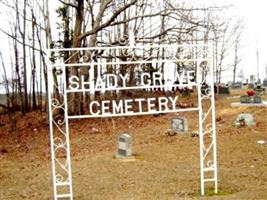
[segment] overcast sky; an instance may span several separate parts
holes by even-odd
[[[259,62],[260,74],[261,80],[267,76],[265,72],[265,66],[267,66],[267,25],[266,21],[267,17],[267,1],[257,0],[252,1],[242,0],[217,0],[217,3],[232,4],[236,7],[233,11],[237,11],[232,15],[236,14],[244,18],[245,29],[244,30],[242,40],[242,63],[239,65],[243,67],[246,76],[257,73],[257,64],[256,49],[259,48]]]
[[[245,77],[247,78],[251,75],[257,75],[257,58],[256,54],[257,48],[259,51],[259,73],[262,80],[267,77],[267,73],[264,66],[267,66],[267,22],[266,24],[267,16],[267,1],[261,0],[247,1],[249,0],[192,0],[193,3],[200,4],[218,6],[227,5],[231,5],[234,7],[228,11],[229,16],[235,16],[243,18],[244,24],[244,30],[242,36],[242,47],[241,51],[242,59],[241,63],[240,63],[238,72],[242,67]],[[226,74],[223,81],[232,80],[232,76],[227,76]]]
[[[232,5],[236,8],[230,9],[231,13],[228,15],[236,15],[244,18],[245,29],[243,34],[242,41],[242,61],[238,67],[244,69],[244,73],[247,78],[252,74],[257,75],[257,68],[256,49],[259,48],[260,73],[261,79],[267,77],[265,73],[265,66],[267,66],[267,25],[266,21],[267,17],[267,1],[261,0],[248,1],[246,0],[193,0],[189,2],[194,2],[197,4],[225,5]],[[0,49],[3,53],[5,57],[5,62],[7,66],[10,59],[5,55],[8,55],[9,49],[6,36],[0,33]],[[0,7],[0,16],[1,22],[0,27],[6,29],[8,25],[6,17]],[[232,78],[230,75],[229,77],[225,76],[224,81],[231,80]],[[0,68],[0,76],[2,76],[2,68]]]

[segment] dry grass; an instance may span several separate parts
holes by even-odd
[[[231,108],[230,103],[238,100],[218,97],[216,101],[217,115],[221,119],[217,124],[219,181],[220,195],[212,196],[212,192],[208,189],[208,195],[204,197],[199,197],[199,143],[197,137],[179,136],[169,137],[165,135],[165,131],[170,125],[170,120],[175,114],[170,114],[159,117],[147,116],[97,120],[79,120],[71,122],[71,141],[73,178],[75,199],[83,200],[98,199],[111,200],[140,199],[240,199],[267,199],[267,145],[260,145],[255,142],[259,140],[267,140],[267,108]],[[30,199],[52,199],[52,190],[51,181],[48,127],[45,116],[41,117],[38,113],[30,113],[27,117],[19,120],[17,133],[8,133],[7,126],[0,127],[0,149],[4,149],[8,152],[0,154],[0,199],[7,200]],[[132,134],[134,141],[133,150],[137,157],[134,161],[125,162],[115,159],[117,136],[125,131]],[[254,127],[235,128],[231,125],[240,112],[249,112],[253,114],[257,122]],[[197,113],[180,113],[189,119],[190,132],[197,129]],[[92,127],[99,129],[99,133],[92,133]],[[4,123],[7,118],[3,118]]]

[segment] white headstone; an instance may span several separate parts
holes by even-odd
[[[254,118],[252,114],[248,113],[241,113],[243,114],[239,114],[236,120],[237,121],[239,121],[244,120],[246,125],[251,126],[255,124]]]

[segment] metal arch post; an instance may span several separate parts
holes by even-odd
[[[199,131],[198,133],[199,137],[200,161],[200,185],[201,195],[204,195],[205,190],[204,183],[204,179],[203,162],[204,164],[203,157],[203,133],[202,120],[203,112],[202,108],[201,85],[201,75],[200,64],[201,63],[197,62],[197,79],[198,87],[197,85],[198,93],[198,107],[199,113],[198,111],[199,117]]]
[[[67,81],[66,80],[66,69],[64,66],[63,72],[63,76],[64,92],[63,90],[64,96],[64,103],[65,113],[64,111],[65,118],[66,136],[67,154],[68,177],[69,185],[69,199],[72,200],[73,200],[73,196],[72,179],[71,161],[70,148],[70,136],[69,127],[68,110],[68,102],[66,90],[67,90],[66,85]]]
[[[214,77],[213,70],[212,53],[212,49],[209,45],[208,50],[209,54],[208,61],[208,68],[202,67],[201,69],[199,61],[197,64],[197,70],[198,92],[198,96],[199,118],[199,134],[200,156],[200,177],[201,191],[201,195],[205,195],[205,182],[214,182],[214,192],[217,193],[218,189],[217,190],[218,185],[217,166],[217,156],[216,133],[216,121],[215,110],[214,87]],[[203,93],[201,86],[205,83],[209,84],[208,85],[208,89],[204,91],[205,94],[201,94]],[[204,101],[209,103],[209,107],[204,109],[203,105]],[[205,174],[209,172],[213,173],[213,177],[208,177],[206,178]],[[208,119],[208,116],[211,116],[211,120]],[[211,137],[211,141],[207,140]]]
[[[217,156],[217,148],[216,129],[216,113],[215,102],[214,83],[214,73],[213,52],[213,46],[215,45],[211,44],[213,45],[209,45],[210,58],[210,62],[211,62],[210,66],[211,74],[210,72],[211,80],[211,104],[212,114],[212,132],[213,150],[213,158],[214,172],[213,170],[214,176],[214,192],[217,193],[218,193],[218,181]]]
[[[50,137],[51,159],[52,171],[53,189],[54,196],[54,200],[57,200],[56,196],[57,192],[56,185],[56,176],[55,163],[54,144],[54,134],[53,127],[52,106],[52,102],[53,84],[49,84],[48,87],[48,99],[49,115],[49,119]],[[52,75],[52,69],[49,58],[50,52],[49,50],[46,51],[47,57],[46,55],[47,69],[48,67],[47,72],[48,83],[52,83],[52,78],[51,73]]]
[[[69,135],[68,112],[67,100],[66,85],[66,80],[65,82],[66,74],[66,69],[64,66],[62,71],[63,81],[63,91],[59,94],[63,97],[63,102],[60,102],[60,100],[53,97],[56,86],[59,91],[59,85],[55,85],[53,74],[58,69],[54,69],[49,59],[50,54],[50,50],[47,50],[47,55],[46,57],[48,65],[48,74],[47,74],[49,86],[48,87],[48,92],[49,114],[50,136],[51,154],[52,170],[53,188],[54,196],[54,200],[65,199],[73,200],[72,178],[71,167],[71,163]],[[59,114],[61,110],[65,114]],[[60,67],[59,72],[60,72],[62,67]]]

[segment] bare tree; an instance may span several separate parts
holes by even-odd
[[[22,114],[25,114],[29,110],[38,108],[37,104],[42,105],[42,91],[44,87],[47,96],[48,90],[48,86],[47,75],[48,71],[45,56],[49,56],[51,60],[56,59],[55,54],[49,55],[45,55],[44,48],[55,48],[59,46],[64,48],[93,47],[97,44],[105,46],[127,45],[139,43],[144,44],[148,43],[169,44],[173,43],[184,44],[197,44],[200,42],[208,43],[211,39],[215,41],[216,77],[217,82],[221,82],[222,73],[229,68],[225,61],[229,51],[229,43],[236,40],[236,58],[234,66],[235,73],[239,58],[238,53],[239,44],[238,41],[240,36],[233,39],[234,34],[229,34],[233,28],[227,25],[227,20],[218,17],[220,11],[225,8],[217,7],[197,7],[172,0],[161,0],[157,1],[147,0],[70,0],[57,0],[60,5],[58,12],[59,16],[57,21],[61,21],[60,30],[51,30],[51,23],[57,20],[50,21],[49,5],[53,1],[45,0],[20,0],[9,1],[5,0],[0,3],[8,8],[14,18],[11,24],[10,32],[1,28],[0,31],[4,33],[12,39],[14,48],[12,59],[16,76],[16,83],[13,88],[17,90],[19,96]],[[96,65],[90,70],[94,77],[89,77],[89,66],[79,67],[77,66],[66,69],[66,80],[68,85],[68,76],[73,75],[83,75],[86,81],[92,80],[105,73],[114,73],[118,72],[129,75],[128,84],[132,85],[136,84],[136,75],[137,69],[135,65],[108,66],[104,69],[99,69]],[[69,109],[72,112],[83,112],[83,108],[90,99],[90,95],[71,94],[74,100]],[[92,52],[88,51],[71,55],[67,50],[62,57],[68,63],[76,63],[84,54],[88,59],[85,61],[90,62]],[[158,70],[164,71],[164,65],[162,64],[155,66],[151,64],[141,65],[140,70],[152,72]],[[55,98],[60,99],[57,77],[55,67],[53,73]],[[132,59],[125,53],[120,52],[116,59],[128,61]],[[166,55],[164,51],[157,51],[157,58],[162,58]],[[53,31],[62,33],[56,38],[52,37]],[[182,49],[178,49],[176,53],[178,58],[181,55]],[[183,64],[178,64],[177,69],[185,67]],[[150,54],[142,55],[147,57],[152,56],[152,51]],[[31,71],[31,77],[26,75]],[[27,95],[31,91],[31,98]],[[115,58],[106,58],[111,60]]]
[[[16,120],[14,118],[13,111],[13,107],[12,102],[14,101],[10,101],[11,99],[10,90],[10,86],[7,75],[6,70],[6,66],[5,66],[1,50],[0,52],[0,58],[3,71],[3,75],[4,83],[6,94],[6,105],[0,103],[0,107],[1,107],[7,110],[7,113],[9,118],[9,122],[10,132],[11,132],[15,131],[16,127]]]
[[[234,55],[233,72],[233,83],[237,82],[236,81],[236,73],[238,65],[241,61],[241,59],[239,55],[239,53],[241,42],[241,37],[243,29],[243,24],[242,20],[238,20],[238,22],[235,27],[234,31],[235,35],[234,42]]]

